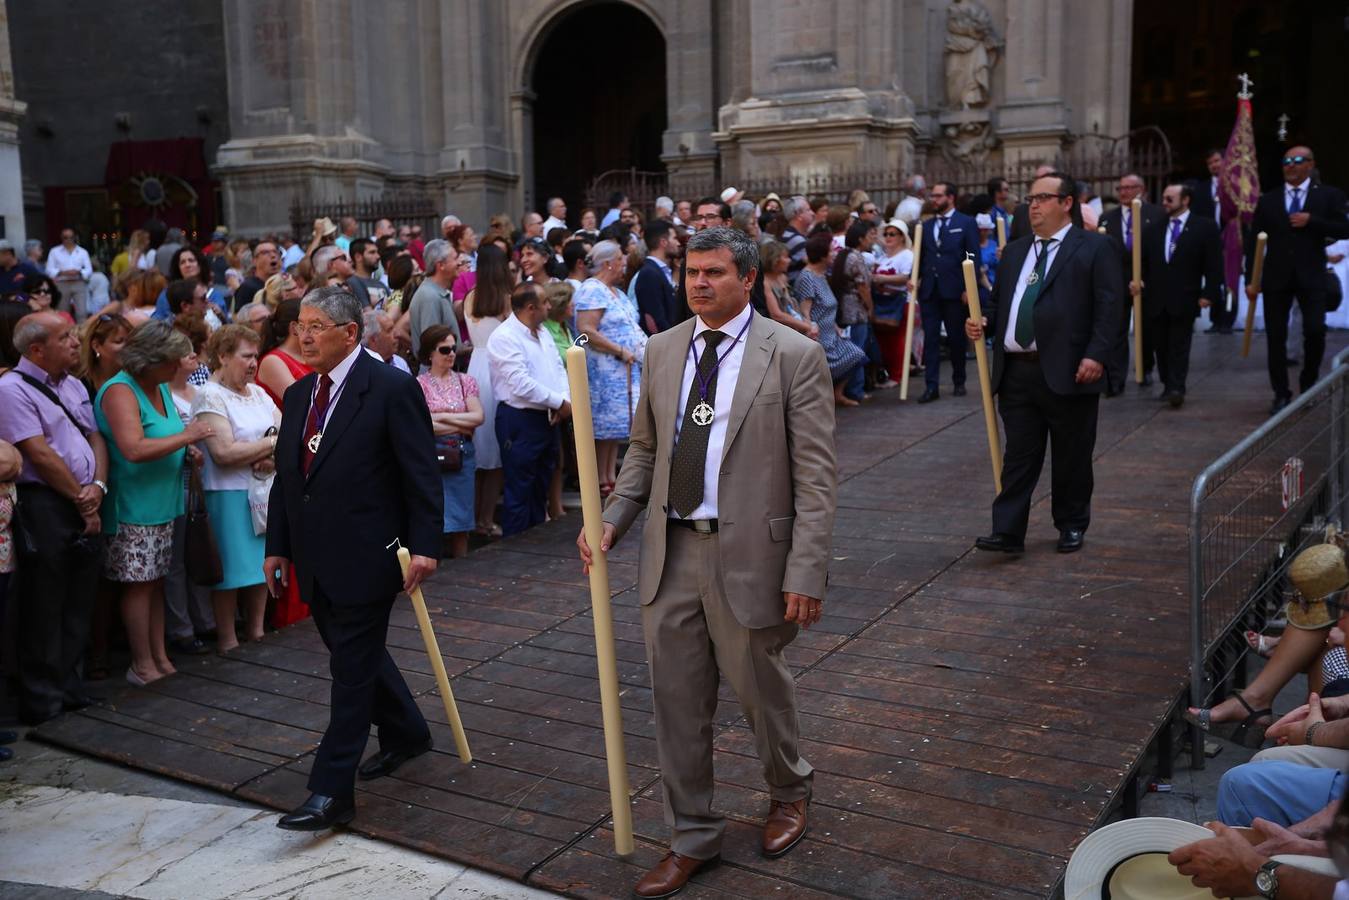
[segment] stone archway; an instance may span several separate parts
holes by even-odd
[[[570,7],[549,24],[537,44],[526,83],[530,94],[530,138],[524,150],[531,158],[532,184],[527,185],[526,204],[539,209],[549,196],[559,195],[568,201],[571,224],[576,225],[587,184],[595,176],[610,169],[635,167],[647,171],[662,171],[662,139],[667,123],[666,40],[655,22],[639,8],[627,3],[604,0]]]

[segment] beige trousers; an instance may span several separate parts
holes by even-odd
[[[713,724],[721,672],[729,680],[753,732],[771,797],[790,803],[810,796],[813,769],[798,753],[799,728],[793,677],[782,653],[799,631],[794,622],[755,630],[738,623],[725,597],[718,569],[718,536],[671,526],[668,530],[666,558],[661,583],[653,602],[642,607],[642,621],[653,690],[658,758],[663,780],[666,822],[673,830],[671,850],[684,856],[705,860],[719,853],[725,818],[713,811]]]

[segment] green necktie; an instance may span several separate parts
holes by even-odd
[[[1018,310],[1014,334],[1017,344],[1024,348],[1029,347],[1034,341],[1033,307],[1044,282],[1048,266],[1048,249],[1053,239],[1040,239],[1040,248],[1032,275],[1028,279]]]

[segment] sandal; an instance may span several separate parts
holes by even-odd
[[[1278,636],[1267,636],[1249,629],[1245,634],[1246,641],[1251,650],[1264,658],[1269,658],[1275,650],[1280,639]]]
[[[1212,723],[1212,708],[1200,708],[1194,713],[1187,711],[1182,715],[1185,720],[1211,735],[1250,749],[1258,749],[1264,742],[1267,728],[1272,725],[1274,720],[1272,707],[1257,711],[1250,706],[1239,692],[1232,694],[1248,712],[1247,717],[1239,722]],[[1269,720],[1260,725],[1262,719]]]

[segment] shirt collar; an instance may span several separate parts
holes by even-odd
[[[1067,234],[1073,226],[1071,222],[1050,236],[1050,240],[1054,242],[1048,249],[1054,249],[1057,245],[1061,245]],[[1044,239],[1036,235],[1032,235],[1037,242]]]
[[[515,312],[512,313],[508,321],[513,322],[515,327],[526,336],[536,341],[540,339],[529,326],[521,320]]]
[[[1299,197],[1306,197],[1310,184],[1310,179],[1308,176],[1304,181],[1297,185],[1290,185],[1285,182],[1285,193],[1289,195],[1294,188],[1299,189]]]
[[[14,368],[18,371],[27,374],[45,384],[58,389],[68,375],[64,372],[58,377],[53,377],[30,360],[27,356],[23,356]]]
[[[744,309],[731,320],[718,329],[713,329],[706,325],[700,316],[696,317],[696,321],[693,338],[695,339],[705,331],[717,330],[733,338],[738,335],[753,313],[752,304],[747,303]]]
[[[334,389],[342,385],[348,376],[356,360],[363,350],[362,346],[358,343],[356,347],[328,374]]]
[[[1172,221],[1181,223],[1182,230],[1187,221],[1191,211],[1187,209],[1178,216],[1173,217]]]
[[[649,256],[648,259],[650,259],[658,265],[666,274],[671,273],[671,267],[664,261],[653,256]]]

